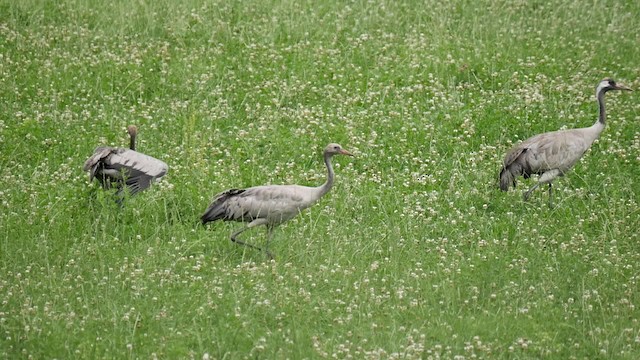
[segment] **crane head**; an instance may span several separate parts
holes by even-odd
[[[606,92],[612,90],[620,90],[631,91],[633,90],[627,87],[616,83],[616,81],[610,78],[605,78],[598,85],[596,93],[598,94],[601,92]]]
[[[134,125],[130,125],[127,127],[127,131],[130,136],[131,137],[135,137],[137,134],[137,127]]]
[[[325,154],[330,155],[335,155],[339,154],[342,155],[353,156],[354,155],[350,152],[342,148],[339,144],[332,143],[327,145],[324,151]]]

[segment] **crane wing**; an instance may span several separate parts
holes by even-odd
[[[308,207],[312,204],[304,189],[308,188],[296,185],[271,185],[249,188],[237,197],[237,203],[238,211],[243,211],[243,216],[249,216],[253,218],[269,218],[274,222],[284,221],[294,217],[302,210]]]
[[[586,143],[582,137],[578,136],[566,136],[546,146],[544,156],[547,166],[551,169],[557,168],[563,173],[572,168],[580,159],[591,145]]]
[[[231,221],[249,221],[265,217],[275,224],[289,219],[295,216],[302,210],[308,207],[313,203],[312,188],[294,185],[270,185],[268,186],[261,186],[244,189],[231,189],[217,195],[210,206],[202,217],[203,223],[220,219]]]
[[[532,169],[536,169],[540,172],[556,169],[564,172],[570,169],[583,155],[592,143],[583,136],[582,128],[545,133],[532,137],[521,144],[521,147],[528,149],[526,159],[527,162]]]
[[[123,173],[126,187],[131,195],[148,188],[154,180],[163,177],[168,171],[168,165],[162,161],[152,157],[129,149],[118,148],[110,156],[104,159],[105,167],[110,170]],[[125,188],[121,188],[118,192],[119,194],[123,192]]]
[[[168,165],[162,161],[147,155],[140,153],[136,151],[122,148],[118,148],[105,162],[108,166],[116,168],[126,168],[152,178],[159,178],[165,175],[168,170]]]

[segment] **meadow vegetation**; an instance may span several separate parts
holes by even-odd
[[[203,1],[0,0],[0,358],[68,358],[321,359],[640,359],[640,144],[640,102],[637,92],[608,94],[608,128],[570,175],[555,183],[555,208],[549,210],[544,189],[523,203],[522,193],[534,180],[520,181],[517,191],[498,192],[496,179],[504,153],[515,142],[546,130],[590,126],[597,118],[594,88],[604,76],[640,90],[640,2],[607,0],[491,1],[293,1],[289,0]],[[271,249],[276,258],[230,243],[228,236],[239,224],[217,223],[204,227],[197,222],[214,194],[229,188],[266,184],[320,185],[326,176],[320,153],[328,142],[337,142],[357,156],[335,158],[336,185],[318,204],[277,230]],[[169,174],[150,189],[128,200],[122,209],[82,171],[82,164],[98,144],[127,146],[126,125],[139,125],[139,150],[169,163]],[[263,242],[264,228],[244,233],[248,241]]]

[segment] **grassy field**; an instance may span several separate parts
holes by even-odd
[[[608,94],[608,128],[572,172],[556,183],[556,207],[550,210],[542,188],[525,204],[521,195],[535,180],[520,181],[517,191],[499,192],[496,179],[505,151],[518,141],[544,131],[589,126],[598,118],[594,87],[604,76],[640,90],[640,1],[569,0],[531,1],[200,1],[0,0],[0,357],[14,359],[124,358],[263,359],[640,359],[640,102],[637,92]],[[230,243],[228,236],[239,224],[215,223],[203,228],[198,221],[214,194],[228,188],[267,184],[320,185],[326,177],[320,153],[328,142],[337,142],[357,156],[335,158],[336,185],[319,203],[277,230],[271,249],[276,258]],[[139,125],[139,150],[169,163],[169,175],[121,208],[82,172],[82,164],[97,145],[127,146],[126,125]],[[250,242],[263,243],[266,232],[261,228],[245,233]]]

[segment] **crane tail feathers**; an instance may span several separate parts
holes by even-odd
[[[204,213],[201,217],[201,221],[203,225],[209,222],[228,218],[227,213],[227,206],[224,205],[229,199],[242,193],[245,192],[245,189],[231,189],[223,192],[215,196],[211,204]]]
[[[220,210],[220,206],[215,207],[215,206],[211,205],[201,217],[201,221],[203,225],[207,223],[207,222],[211,222],[219,219],[222,218]]]
[[[512,186],[515,188],[516,184],[516,177],[520,174],[515,174],[513,168],[511,167],[503,167],[503,168],[500,173],[499,178],[499,186],[502,191],[508,191],[509,187]]]

